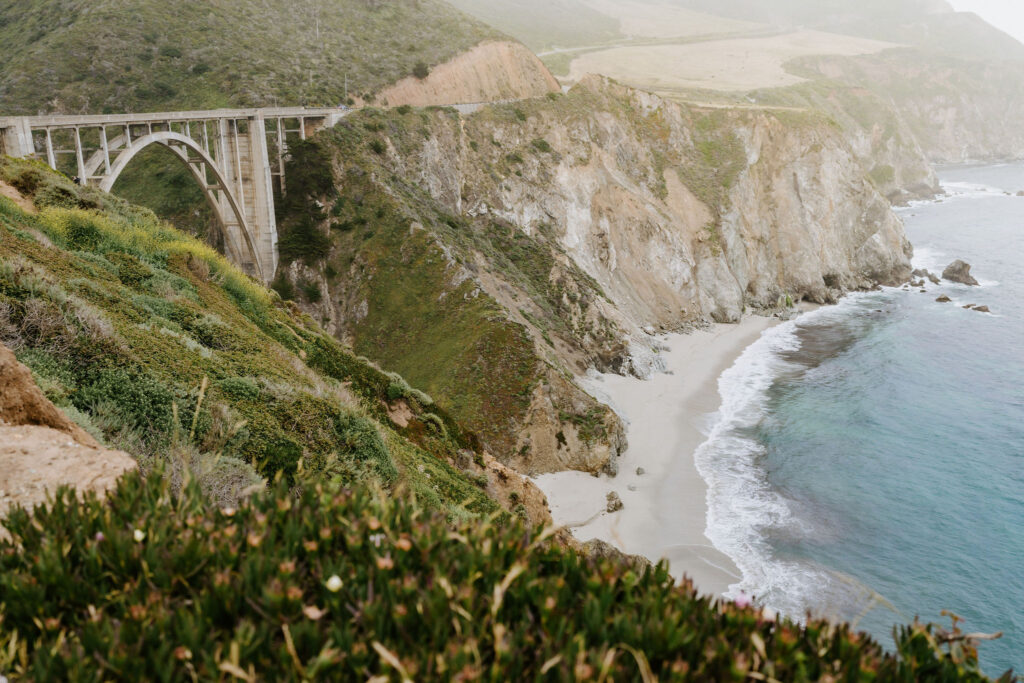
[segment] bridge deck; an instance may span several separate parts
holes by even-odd
[[[170,121],[193,121],[253,118],[261,114],[265,118],[317,118],[340,115],[348,111],[341,108],[312,108],[293,107],[289,108],[259,108],[206,110],[100,115],[53,115],[22,117],[0,117],[0,129],[14,126],[15,122],[26,121],[33,128],[58,128],[80,126],[92,126],[159,123]]]

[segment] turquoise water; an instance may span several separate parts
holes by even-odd
[[[900,211],[915,249],[915,265],[938,272],[956,257],[969,261],[982,287],[928,283],[926,293],[896,289],[856,295],[768,331],[719,381],[724,404],[696,461],[709,486],[709,538],[741,566],[744,581],[733,587],[784,613],[801,617],[806,611],[853,620],[888,644],[893,624],[915,618],[948,623],[939,613],[945,608],[965,617],[970,631],[1005,632],[1002,640],[982,646],[982,662],[989,675],[1024,666],[1024,199],[1006,194],[1024,189],[1024,163],[994,167],[951,168],[939,173],[951,197]],[[966,303],[989,305],[992,315],[962,309]],[[935,302],[944,293],[955,303]]]

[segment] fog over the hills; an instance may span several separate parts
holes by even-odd
[[[949,0],[957,11],[969,11],[977,13],[990,23],[1021,41],[1024,42],[1024,4],[1017,0]]]

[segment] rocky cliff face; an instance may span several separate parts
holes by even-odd
[[[899,282],[909,274],[910,248],[901,225],[835,124],[822,117],[784,113],[687,108],[594,76],[568,93],[484,109],[465,118],[452,111],[363,113],[321,137],[317,144],[329,151],[336,192],[321,196],[331,248],[290,265],[286,286],[317,290],[305,306],[359,350],[443,397],[464,403],[452,409],[466,424],[476,424],[500,459],[524,471],[614,469],[615,454],[624,446],[616,418],[572,384],[571,375],[592,368],[644,375],[659,366],[653,332],[738,320],[745,310],[774,308],[787,298],[830,301],[845,290]],[[499,432],[518,436],[502,442]]]
[[[1016,159],[1024,157],[1024,65],[1019,61],[996,62],[955,58],[906,50],[851,58],[816,58],[803,61],[801,67],[825,76],[834,83],[867,91],[884,100],[897,117],[893,124],[902,130],[896,143],[905,148],[917,147],[930,163],[955,163]]]
[[[648,326],[670,329],[705,319],[728,322],[737,320],[745,308],[768,308],[784,295],[827,301],[839,290],[899,281],[907,272],[908,246],[901,227],[884,199],[866,179],[841,134],[824,121],[790,115],[687,108],[592,77],[566,98],[532,106],[526,121],[510,120],[497,109],[468,120],[463,132],[482,152],[461,155],[460,187],[437,192],[437,197],[459,196],[453,208],[474,216],[498,216],[531,235],[547,225],[573,260],[605,290],[618,313],[636,329]],[[515,170],[496,180],[489,169],[500,168],[510,148],[525,159]]]

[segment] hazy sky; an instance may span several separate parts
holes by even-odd
[[[1024,42],[1024,2],[1020,0],[949,0],[956,10],[976,12],[990,23]]]

